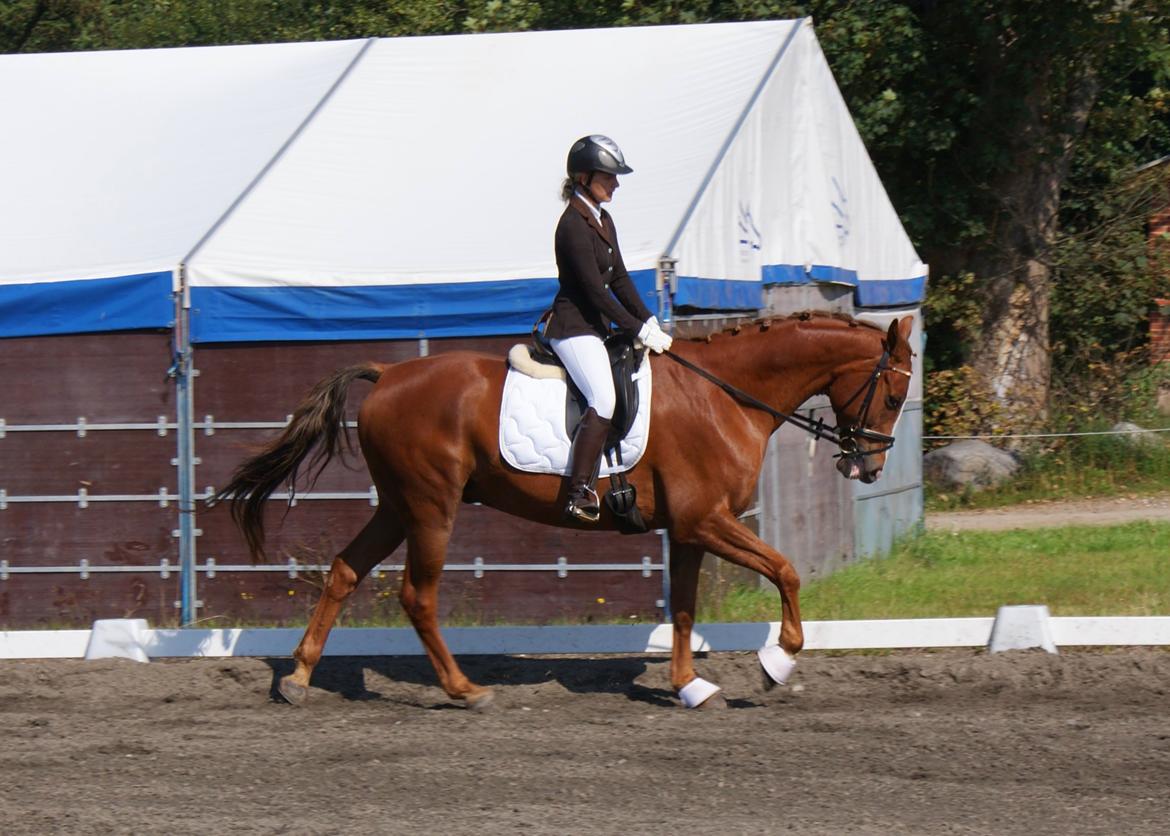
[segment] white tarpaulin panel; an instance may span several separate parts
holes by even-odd
[[[349,42],[0,56],[0,109],[5,127],[0,133],[0,336],[167,326],[173,318],[172,275],[185,256],[298,127],[350,63],[363,42]]]
[[[720,287],[730,280],[750,295],[752,284],[800,284],[816,281],[841,283],[858,287],[858,304],[882,305],[916,303],[922,299],[926,273],[887,196],[847,110],[810,25],[802,25],[783,48],[775,67],[739,128],[670,254],[678,257],[679,287],[675,303],[720,308]]]
[[[618,141],[635,172],[625,177],[612,205],[627,266],[643,292],[650,295],[663,246],[794,22],[387,39],[373,45],[313,122],[190,264],[195,339],[267,339],[278,335],[323,338],[340,331],[355,337],[478,334],[527,332],[557,289],[552,235],[563,206],[558,197],[568,148],[578,136],[602,131]],[[584,60],[603,51],[605,61]]]
[[[618,140],[633,168],[612,203],[625,259],[639,289],[653,303],[655,268],[663,255],[679,257],[676,304],[719,309],[758,308],[764,283],[830,280],[857,285],[861,304],[915,303],[921,299],[925,274],[865,154],[807,20],[390,39],[372,41],[0,57],[0,99],[9,129],[0,134],[0,336],[162,326],[170,320],[173,275],[189,290],[193,339],[200,341],[381,338],[519,333],[527,330],[557,289],[552,234],[562,207],[558,195],[568,146],[579,136],[600,131]]]

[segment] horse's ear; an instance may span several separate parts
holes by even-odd
[[[910,353],[909,340],[913,325],[913,317],[908,316],[893,320],[890,324],[885,341],[885,348],[892,356],[904,348]]]

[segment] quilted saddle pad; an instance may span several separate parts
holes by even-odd
[[[504,386],[499,426],[500,451],[505,463],[524,472],[567,475],[571,442],[565,426],[566,383],[561,379],[531,377],[509,366]],[[623,465],[612,467],[602,458],[600,476],[627,471],[636,466],[644,451],[649,435],[651,391],[651,366],[647,357],[633,377],[639,390],[639,408],[629,432],[620,444]]]

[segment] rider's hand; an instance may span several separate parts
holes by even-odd
[[[638,336],[645,346],[655,353],[660,353],[669,349],[672,343],[672,337],[662,330],[658,324],[656,317],[653,316],[643,324]]]

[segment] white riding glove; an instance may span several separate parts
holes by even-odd
[[[646,347],[655,353],[660,353],[669,349],[672,343],[672,337],[661,329],[656,318],[652,316],[639,331],[638,337]]]

